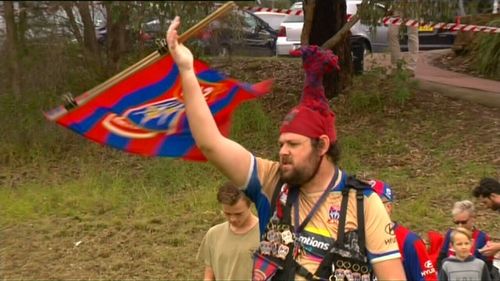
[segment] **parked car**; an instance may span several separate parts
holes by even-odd
[[[164,35],[163,29],[161,26],[160,21],[159,19],[155,19],[141,24],[141,27],[139,31],[139,40],[142,44],[149,45],[154,45],[155,40],[158,38],[162,38]]]
[[[224,20],[216,20],[198,34],[186,43],[192,47],[203,52],[206,55],[216,56],[239,55],[264,56],[274,56],[276,44],[277,32],[266,22],[252,13],[245,10],[236,10],[232,12],[230,17],[225,17]],[[160,39],[164,37],[165,32],[158,19],[143,23],[139,34],[140,41],[144,44],[150,46],[155,46],[156,39]],[[170,21],[168,20],[163,24],[168,26]]]
[[[281,24],[287,15],[288,14],[283,13],[271,12],[261,11],[259,12],[254,12],[253,14],[255,15],[267,23],[268,23],[271,28],[276,31],[276,34],[278,32]]]
[[[294,3],[293,3],[290,8],[290,10],[297,10],[301,9],[299,10],[303,9],[303,3],[302,1],[298,1]]]
[[[229,55],[271,56],[275,54],[277,32],[266,22],[252,13],[245,10],[236,10],[232,13],[233,18],[222,21],[214,21],[200,36],[200,45],[205,49],[205,54],[212,55],[218,55],[222,56]]]
[[[382,24],[378,25],[375,30],[367,25],[357,22],[351,29],[352,36],[351,41],[365,50],[369,52],[382,52],[386,50],[388,46],[387,34],[388,28]],[[300,46],[300,38],[304,21],[303,15],[290,15],[285,18],[280,27],[276,45],[276,51],[277,55],[289,55],[290,51]],[[457,33],[444,30],[437,30],[429,26],[421,26],[419,29],[419,38],[420,50],[431,49],[450,48]],[[357,0],[347,0],[347,14],[352,15],[356,13],[358,6],[363,1]],[[407,38],[405,35],[401,41],[401,46],[403,50],[407,50]],[[383,9],[383,6],[375,6],[379,9]]]
[[[454,43],[457,33],[457,31],[444,30],[436,29],[432,27],[427,25],[419,26],[419,49],[422,50],[443,49],[450,48]],[[407,44],[408,39],[406,33],[400,42],[401,49],[405,51],[408,49]]]

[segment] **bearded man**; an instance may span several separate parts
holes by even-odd
[[[290,111],[285,118],[280,129],[279,144],[279,162],[256,157],[241,145],[223,136],[218,128],[203,96],[193,68],[193,55],[184,45],[178,42],[178,28],[181,20],[176,16],[168,29],[166,37],[170,53],[178,67],[183,91],[187,118],[196,143],[210,163],[220,170],[231,182],[240,187],[256,205],[258,211],[260,230],[262,234],[260,251],[264,260],[255,260],[254,264],[261,264],[271,258],[294,261],[293,265],[278,266],[278,272],[262,272],[270,268],[266,264],[265,268],[254,269],[254,280],[267,280],[275,276],[282,276],[279,271],[293,272],[292,277],[285,280],[311,280],[319,278],[315,273],[321,262],[331,249],[338,235],[358,228],[356,206],[357,192],[348,192],[346,202],[349,210],[344,229],[339,230],[339,212],[341,212],[342,191],[346,188],[347,174],[337,167],[338,156],[337,137],[335,130],[335,115],[330,109],[324,93],[322,82],[323,72],[331,70],[337,67],[338,58],[332,54],[330,50],[322,50],[316,46],[305,47],[297,51],[302,55],[306,72],[306,80],[301,103]],[[406,280],[396,240],[390,228],[391,222],[379,197],[371,189],[362,195],[364,211],[363,230],[366,234],[366,245],[368,265],[363,270],[372,268],[378,280]],[[271,212],[276,202],[272,200],[277,189],[279,201],[286,201],[290,208],[293,229],[286,229],[274,223],[282,210],[278,208]],[[336,266],[350,267],[348,276],[346,271],[339,272],[348,279],[358,273],[350,261],[343,261]],[[333,262],[329,268],[333,272]],[[282,280],[286,277],[275,277]]]

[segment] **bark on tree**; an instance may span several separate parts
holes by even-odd
[[[328,0],[304,0],[304,25],[309,22],[312,23],[310,30],[304,28],[301,38],[305,38],[301,44],[307,43],[311,45],[317,45],[321,46],[337,33],[346,23],[346,0],[340,0],[334,1]],[[352,65],[350,38],[350,31],[343,34],[339,44],[335,45],[332,49],[335,54],[339,56],[339,61],[341,70],[326,74],[324,80],[325,93],[328,99],[336,96],[351,83]],[[307,37],[309,41],[305,41]]]
[[[73,8],[75,3],[72,1],[61,1],[61,3],[60,3],[68,17],[70,28],[77,41],[80,45],[83,45],[83,38],[80,30],[77,23],[73,12]]]
[[[79,1],[77,5],[82,20],[83,26],[83,41],[86,57],[94,66],[100,68],[101,64],[101,57],[99,47],[96,36],[95,28],[90,12],[90,1]]]
[[[17,49],[17,33],[14,12],[13,1],[3,1],[4,11],[4,16],[6,27],[6,42],[8,62],[9,74],[10,88],[12,92],[15,96],[20,96],[20,69],[18,56]]]
[[[316,5],[316,1],[314,0],[308,0],[307,3],[308,4],[304,6],[304,23],[301,35],[301,44],[302,46],[309,45],[309,38],[310,36],[313,23],[314,16],[314,12]],[[313,15],[311,16],[308,15]]]
[[[129,12],[128,2],[117,2],[105,2],[107,14],[107,40],[108,62],[107,60],[108,68],[108,74],[114,74],[119,70],[120,62],[124,52],[126,51],[127,41],[127,32],[126,28],[128,24]]]
[[[21,55],[27,51],[26,46],[25,34],[28,28],[27,24],[27,18],[28,2],[22,1],[18,1],[19,7],[19,14],[17,27],[16,31],[17,35],[17,39],[18,55]]]

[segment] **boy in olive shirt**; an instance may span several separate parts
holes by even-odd
[[[252,276],[253,257],[252,255],[259,245],[259,232],[258,219],[251,211],[251,202],[242,191],[230,183],[227,183],[220,188],[217,195],[217,199],[221,206],[227,221],[223,223],[216,225],[209,229],[201,243],[197,258],[205,263],[204,276],[204,280],[251,280]]]

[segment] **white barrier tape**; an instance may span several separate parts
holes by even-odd
[[[397,17],[384,17],[381,22],[385,25],[393,24],[391,25],[401,25],[403,24],[407,26],[427,26],[432,27],[436,29],[442,29],[454,31],[461,31],[465,32],[469,31],[474,32],[483,32],[493,34],[500,34],[500,27],[482,26],[475,25],[471,24],[447,23],[420,22],[415,20],[407,20],[403,22],[403,20]]]
[[[271,12],[287,14],[292,15],[301,15],[303,14],[303,10],[301,9],[294,10],[286,9],[268,8],[262,7],[252,7],[246,6],[242,9],[254,12]]]
[[[417,27],[423,25],[432,27],[436,29],[442,29],[454,31],[473,32],[483,32],[493,34],[500,34],[500,27],[481,26],[469,24],[447,23],[420,22],[416,20],[407,20],[403,23],[402,19],[398,17],[384,17],[381,22],[385,25],[400,25],[413,26]],[[303,15],[303,10],[301,9],[296,10],[284,9],[271,8],[259,7],[252,7],[246,6],[242,9],[254,12],[269,12],[282,13],[290,15]],[[347,15],[347,22],[352,18],[352,15]]]
[[[252,7],[246,6],[242,8],[245,10],[247,10],[253,12],[270,12],[281,13],[291,15],[303,15],[303,10],[301,9],[297,9],[293,10],[287,9],[267,8],[263,7]],[[348,14],[347,17],[347,21],[349,21],[352,17],[352,15]]]

